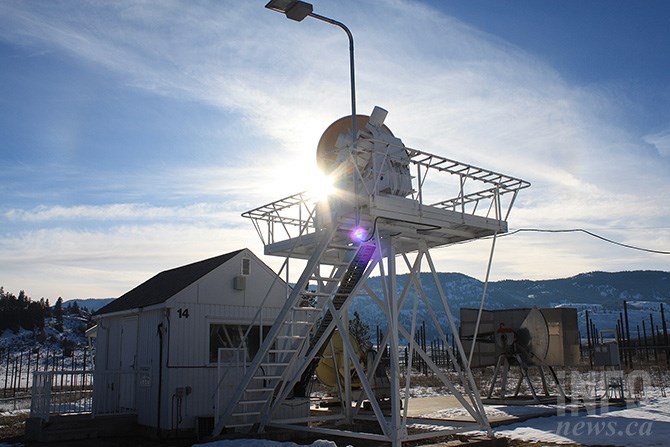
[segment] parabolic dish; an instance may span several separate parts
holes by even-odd
[[[521,324],[517,334],[517,344],[520,349],[521,353],[528,357],[524,359],[528,364],[533,364],[535,359],[545,360],[549,346],[549,332],[547,323],[541,311],[537,309],[531,309],[527,316]]]
[[[336,387],[338,382],[338,375],[341,382],[344,377],[344,345],[339,331],[335,331],[323,352],[322,356],[317,366],[316,375],[320,382],[329,387]],[[351,335],[350,339],[359,361],[363,362],[364,358],[359,345]],[[352,364],[349,364],[352,375],[352,388],[360,388],[360,381],[357,377]]]
[[[336,143],[339,136],[344,133],[350,133],[351,125],[351,114],[341,118],[329,125],[320,138],[317,148],[317,164],[323,173],[327,175],[333,171],[340,149],[336,148]],[[356,118],[357,131],[364,129],[370,117],[367,115],[358,115],[357,113]],[[384,125],[382,127],[392,135],[394,134]]]

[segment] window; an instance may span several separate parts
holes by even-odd
[[[270,326],[263,326],[262,337],[258,326],[254,326],[249,332],[247,337],[244,343],[241,343],[248,328],[248,325],[211,323],[209,330],[209,363],[217,363],[218,359],[218,352],[221,347],[225,349],[222,353],[221,359],[223,363],[250,362],[258,351],[263,339],[270,330]]]
[[[250,275],[250,259],[248,258],[242,258],[241,271],[242,276],[246,276]]]

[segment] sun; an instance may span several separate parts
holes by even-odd
[[[273,167],[269,176],[268,188],[274,195],[281,196],[287,196],[302,192],[307,192],[307,194],[312,200],[320,201],[334,193],[335,189],[334,182],[332,176],[325,175],[315,164],[307,165],[307,163],[301,163],[298,159],[291,162],[284,162]]]
[[[315,169],[309,176],[307,180],[308,188],[307,186],[308,195],[317,201],[323,200],[334,193],[336,189],[334,183],[332,176],[326,175],[318,169]]]

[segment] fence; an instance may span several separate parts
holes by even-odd
[[[663,303],[659,303],[659,313],[647,309],[649,318],[643,318],[638,321],[629,320],[629,303],[624,299],[622,309],[619,313],[615,328],[608,328],[613,334],[618,346],[621,365],[627,369],[638,369],[642,364],[660,366],[665,365],[665,368],[670,369],[670,336]],[[602,342],[600,335],[602,331],[596,326],[587,309],[585,313],[586,333],[586,346],[582,348],[582,355],[587,358],[591,367],[594,363],[594,352],[598,343]]]
[[[66,352],[62,350],[45,350],[35,349],[17,352],[6,349],[0,351],[0,383],[1,397],[5,398],[21,396],[30,392],[33,382],[33,373],[59,370],[72,372],[80,370],[89,371],[93,369],[93,356],[88,349]]]
[[[50,414],[73,414],[90,413],[98,415],[107,414],[122,414],[135,412],[135,395],[136,373],[132,371],[93,372],[82,370],[73,370],[69,371],[34,371],[32,383],[31,417],[39,417],[47,421]]]

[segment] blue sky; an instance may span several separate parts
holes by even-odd
[[[32,298],[117,297],[159,271],[247,246],[260,255],[263,249],[250,222],[240,217],[241,212],[310,187],[318,137],[332,121],[349,113],[348,43],[342,31],[310,18],[298,24],[263,8],[266,1],[36,2],[4,0],[0,6],[0,284],[10,291],[24,289]],[[586,229],[625,244],[670,251],[670,40],[667,30],[670,3],[663,1],[415,1],[399,0],[337,1],[314,0],[315,11],[348,24],[356,40],[358,111],[367,114],[376,104],[390,111],[386,123],[408,146],[527,179],[533,186],[522,192],[511,215],[509,228]],[[491,278],[556,278],[594,270],[670,269],[670,256],[621,248],[583,234],[520,233],[498,241]],[[433,254],[439,269],[484,278],[490,240],[436,250]],[[275,267],[278,260],[263,258]]]

